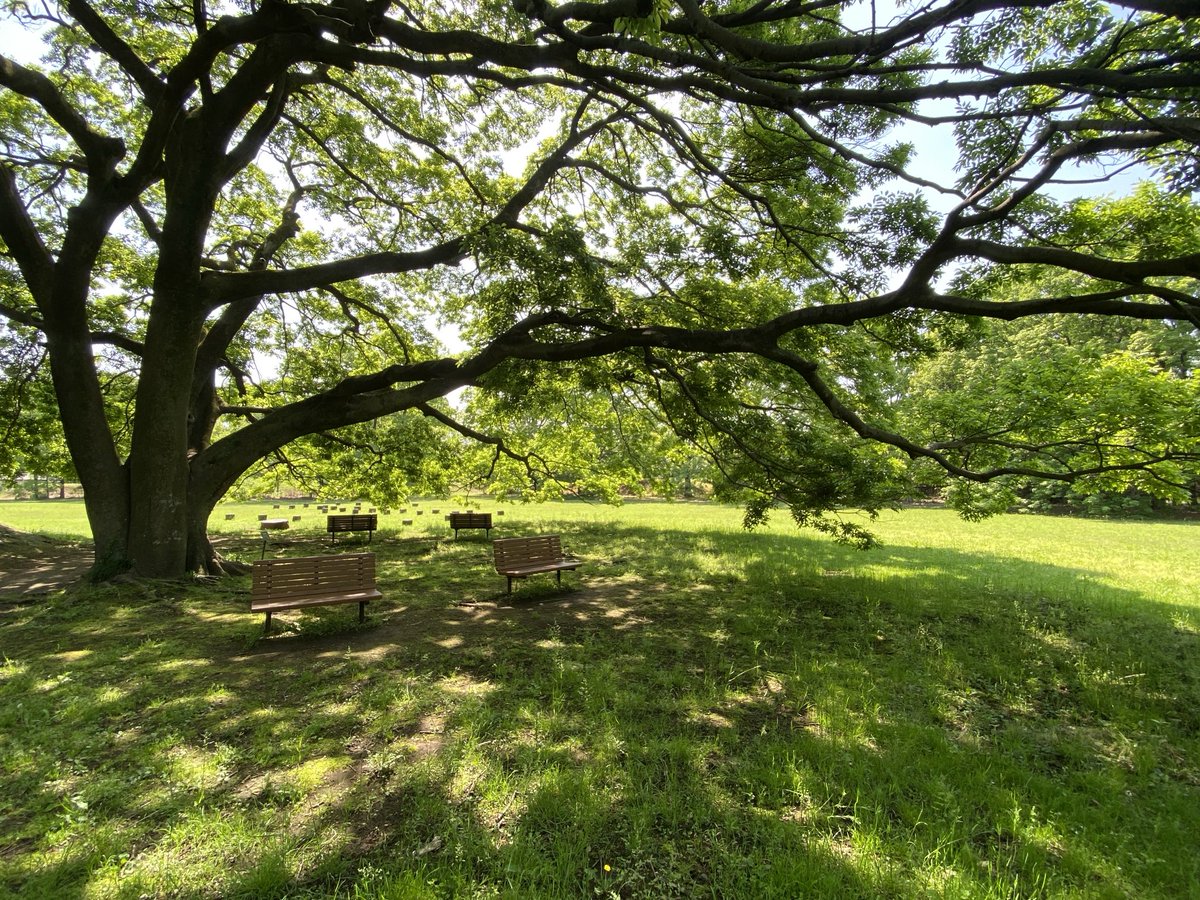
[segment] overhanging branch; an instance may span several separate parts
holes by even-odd
[[[485,476],[490,478],[497,458],[502,455],[522,464],[530,478],[537,477],[553,478],[550,467],[542,457],[535,453],[521,453],[514,450],[501,438],[482,433],[456,420],[427,403],[420,403],[415,408],[420,412],[475,442],[483,445],[492,446],[497,454],[493,459],[493,469]]]

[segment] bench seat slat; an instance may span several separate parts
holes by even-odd
[[[344,594],[323,596],[281,598],[269,601],[252,601],[251,610],[255,612],[275,611],[302,607],[306,606],[327,605],[349,602],[365,602],[381,599],[383,595],[378,590],[370,591],[349,592]]]
[[[257,593],[273,597],[280,596],[302,596],[352,592],[365,589],[361,579],[348,580],[329,582],[301,581],[289,581],[271,584],[268,589]]]
[[[347,583],[342,585],[327,586],[297,585],[286,589],[260,593],[252,596],[252,602],[280,599],[301,600],[309,597],[336,596],[370,592],[372,588],[367,588],[360,584]]]
[[[356,578],[362,569],[360,565],[349,566],[341,565],[331,565],[327,567],[318,565],[305,565],[296,567],[280,566],[268,571],[268,579],[272,581],[285,581],[289,579],[308,578],[318,579],[324,581],[332,581]],[[272,562],[287,562],[287,560],[272,560]]]
[[[501,574],[517,576],[559,570],[571,570],[577,568],[580,564],[578,560],[565,559],[561,560],[501,567],[496,570]]]
[[[362,579],[346,579],[344,580],[319,582],[312,580],[304,581],[288,580],[281,583],[272,583],[265,585],[263,590],[251,592],[253,596],[263,596],[272,597],[286,595],[316,595],[332,593],[344,593],[364,590],[370,586]]]

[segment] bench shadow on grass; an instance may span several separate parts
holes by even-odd
[[[344,629],[354,612],[304,614],[299,633],[255,641],[240,596],[109,613],[64,606],[56,646],[23,656],[52,705],[79,710],[45,753],[45,763],[21,784],[31,793],[3,817],[10,833],[47,808],[90,819],[89,838],[35,872],[6,875],[11,887],[73,896],[123,853],[127,889],[162,890],[165,864],[186,891],[218,878],[223,895],[265,896],[437,882],[448,894],[484,882],[520,896],[592,896],[597,889],[625,896],[918,896],[939,885],[951,893],[1069,892],[1153,896],[1198,886],[1190,842],[1200,826],[1196,803],[1197,687],[1187,667],[1196,657],[1196,632],[1177,626],[1178,609],[1093,583],[1079,598],[1047,599],[1036,587],[1090,574],[1025,564],[1004,583],[1012,562],[994,556],[893,547],[883,553],[896,578],[868,578],[853,571],[859,557],[813,538],[563,525],[591,560],[562,592],[548,575],[507,597],[482,544],[439,545],[429,554],[378,544],[384,600],[365,630]],[[105,640],[126,644],[119,666],[73,653]],[[211,820],[258,831],[262,840],[234,851]],[[58,775],[66,759],[81,772],[66,793],[92,798],[74,814]],[[0,852],[12,864],[39,844],[25,835]],[[220,777],[205,775],[223,751],[232,759]],[[71,680],[44,687],[53,674],[70,668]]]

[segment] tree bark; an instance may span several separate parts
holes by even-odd
[[[127,473],[119,458],[104,413],[104,406],[85,309],[91,263],[99,246],[79,246],[81,242],[68,239],[57,267],[53,295],[45,305],[45,328],[52,378],[67,445],[84,489],[85,507],[93,535],[97,573],[115,574],[127,567],[129,512]]]
[[[178,126],[179,140],[168,148],[164,184],[167,200],[137,392],[129,460],[129,523],[128,554],[137,575],[152,577],[177,577],[188,570],[191,520],[189,513],[189,414],[192,407],[196,361],[202,339],[205,315],[199,288],[204,240],[222,181],[213,160],[221,160],[225,133],[213,125],[203,108],[187,116]]]
[[[190,499],[187,511],[187,537],[186,572],[197,575],[238,575],[247,573],[250,569],[250,565],[223,557],[215,548],[208,533],[208,521],[216,501],[203,501],[196,499]]]
[[[188,443],[187,420],[191,396],[193,361],[201,327],[196,317],[186,312],[152,313],[147,335],[147,348],[137,395],[137,408],[129,461],[129,555],[138,574],[153,577],[175,577],[185,570],[188,539]],[[156,306],[168,299],[161,297],[155,299]]]

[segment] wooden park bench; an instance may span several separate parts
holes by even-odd
[[[456,540],[460,529],[484,529],[486,535],[490,537],[490,530],[493,526],[491,513],[475,512],[456,512],[448,514],[449,525],[454,530]]]
[[[359,532],[364,531],[368,532],[368,542],[370,542],[377,527],[377,514],[354,514],[338,515],[327,515],[327,532],[331,534],[331,543],[336,543],[336,535],[341,532]]]
[[[507,590],[511,594],[513,578],[524,578],[532,574],[555,572],[557,581],[561,584],[561,571],[573,570],[582,564],[580,560],[564,556],[561,547],[560,537],[556,535],[540,535],[531,537],[495,539],[493,545],[496,572],[507,577]]]
[[[264,560],[253,562],[250,611],[265,613],[265,633],[270,631],[272,613],[279,610],[354,602],[359,603],[359,622],[364,620],[366,603],[382,597],[375,584],[375,557],[373,553],[363,553]]]

